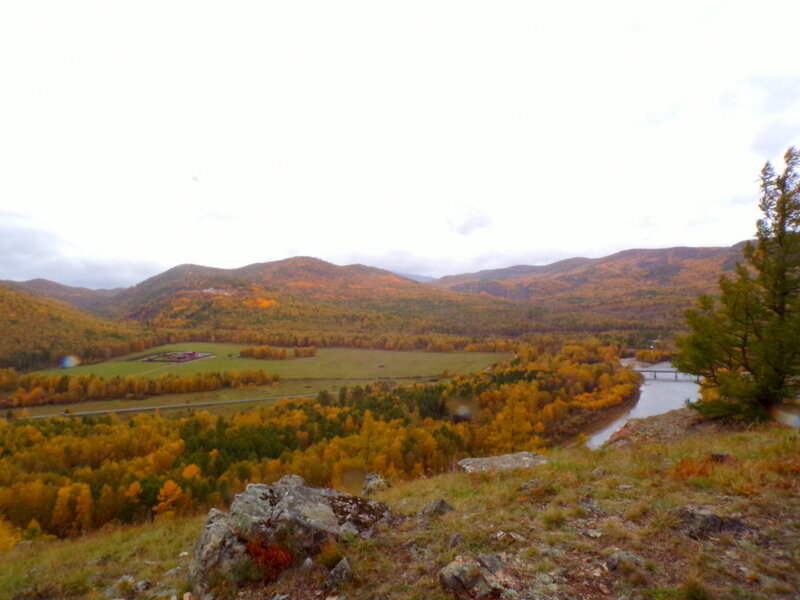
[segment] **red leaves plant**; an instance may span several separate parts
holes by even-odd
[[[264,581],[272,581],[284,570],[292,564],[293,560],[293,556],[290,550],[280,544],[274,543],[270,544],[266,547],[257,541],[251,541],[246,544],[246,550],[256,564],[262,572]]]

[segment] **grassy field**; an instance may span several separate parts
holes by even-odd
[[[323,390],[337,392],[343,386],[363,385],[384,378],[393,378],[400,384],[410,382],[419,377],[438,378],[445,370],[452,374],[472,372],[509,359],[511,355],[503,353],[450,353],[402,352],[356,349],[318,349],[316,357],[279,360],[267,360],[231,358],[231,354],[237,355],[242,345],[201,343],[183,343],[152,348],[146,352],[128,355],[103,363],[49,371],[54,374],[95,374],[102,377],[134,375],[153,377],[166,373],[191,373],[230,370],[263,369],[271,374],[278,374],[281,380],[274,385],[187,394],[162,395],[139,400],[123,399],[78,402],[69,404],[47,405],[25,409],[29,416],[57,415],[63,411],[77,412],[172,405],[192,411],[191,404],[316,393]],[[215,357],[182,364],[164,365],[139,361],[134,359],[168,351],[193,351],[214,353]],[[201,408],[215,414],[228,414],[267,404],[274,400]],[[11,413],[19,418],[23,411],[19,409]],[[182,413],[169,412],[176,417]]]
[[[182,343],[155,347],[145,352],[127,355],[103,363],[46,371],[55,374],[94,374],[101,377],[136,375],[154,377],[167,373],[186,374],[215,371],[261,369],[284,378],[312,378],[319,379],[405,377],[437,375],[448,369],[451,373],[471,372],[508,359],[509,354],[487,353],[454,353],[400,352],[380,350],[331,348],[317,350],[317,356],[308,358],[291,358],[284,360],[264,360],[238,357],[238,352],[245,345],[204,343]],[[181,364],[164,364],[145,362],[136,359],[159,353],[174,351],[212,352],[214,357]]]

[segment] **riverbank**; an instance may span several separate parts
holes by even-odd
[[[653,416],[628,420],[624,425],[611,435],[603,446],[609,448],[620,448],[643,443],[668,443],[680,440],[746,430],[753,425],[738,423],[725,423],[708,419],[690,408],[684,407]]]
[[[595,449],[601,446],[606,442],[631,419],[639,419],[662,414],[678,409],[683,408],[688,400],[695,401],[699,395],[699,385],[695,382],[666,377],[658,379],[654,378],[643,379],[639,389],[638,400],[628,406],[627,410],[622,411],[616,410],[608,413],[607,417],[600,426],[594,427],[586,431],[588,438],[586,445],[590,448]],[[677,373],[668,362],[652,364],[638,363],[622,360],[623,364],[630,366],[638,370],[643,368],[660,372]]]

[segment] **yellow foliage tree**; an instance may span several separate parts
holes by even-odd
[[[199,466],[195,464],[188,464],[183,470],[181,475],[185,479],[197,479],[201,477],[201,470]]]
[[[182,504],[184,497],[184,490],[174,481],[169,478],[163,485],[158,495],[159,504],[153,507],[153,511],[158,515],[163,517],[174,516]]]
[[[21,539],[17,530],[1,516],[0,519],[0,551],[4,551],[13,548]]]

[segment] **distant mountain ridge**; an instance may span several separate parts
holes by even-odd
[[[394,273],[402,277],[421,283],[427,283],[433,281],[438,278],[434,277],[415,274],[410,274],[398,272],[395,271]]]
[[[154,300],[178,290],[239,289],[254,285],[262,286],[266,290],[275,292],[304,289],[306,295],[315,296],[336,290],[336,293],[354,297],[364,295],[363,290],[388,289],[418,289],[419,284],[389,271],[359,264],[340,266],[312,257],[294,257],[277,261],[256,263],[233,269],[225,269],[189,264],[179,265],[123,291],[115,296],[114,304]]]
[[[730,247],[645,249],[627,250],[596,259],[577,257],[537,266],[523,265],[444,277],[423,284],[391,271],[359,264],[340,266],[312,257],[297,257],[227,269],[188,264],[177,266],[123,290],[88,290],[41,280],[7,283],[11,286],[68,302],[101,316],[134,321],[158,328],[239,329],[299,328],[303,329],[369,331],[371,336],[395,331],[481,335],[515,335],[532,331],[586,330],[593,331],[652,328],[673,330],[682,326],[684,311],[699,294],[716,292],[719,275],[732,269],[741,256],[742,243]]]
[[[440,278],[429,285],[467,293],[482,294],[530,303],[569,319],[569,313],[589,313],[612,318],[627,318],[675,327],[681,326],[685,309],[693,304],[697,295],[717,293],[719,275],[733,270],[746,241],[730,247],[678,247],[662,249],[631,249],[596,259],[574,258],[543,266],[520,266]]]
[[[546,265],[536,266],[522,265],[442,277],[433,281],[433,285],[450,289],[457,289],[467,286],[474,287],[475,282],[500,281],[526,281],[549,276],[556,279],[603,266],[623,265],[645,269],[650,268],[649,276],[656,275],[667,276],[669,271],[677,272],[683,269],[687,260],[709,260],[714,261],[721,259],[724,270],[729,270],[740,257],[745,241],[730,247],[677,247],[662,249],[633,249],[621,251],[611,255],[594,259],[579,257],[566,259]],[[666,268],[671,264],[673,269]]]
[[[514,335],[527,329],[527,307],[498,298],[482,297],[424,285],[387,270],[358,264],[341,266],[311,257],[294,257],[278,261],[257,263],[234,269],[225,269],[188,264],[179,265],[131,287],[97,300],[95,312],[106,317],[136,322],[160,329],[188,329],[204,331],[321,332],[368,336],[395,335]],[[480,321],[473,317],[480,313]]]
[[[439,278],[393,271],[357,264],[339,266],[317,258],[300,256],[275,261],[255,263],[237,268],[228,269],[191,264],[178,265],[128,288],[96,289],[69,286],[40,278],[20,282],[0,280],[0,284],[25,289],[41,295],[63,300],[78,305],[88,298],[111,298],[121,294],[125,296],[137,296],[133,290],[152,289],[190,280],[201,281],[247,282],[265,284],[279,284],[306,276],[323,277],[350,282],[369,274],[401,278],[413,283],[430,283],[436,287],[452,289],[479,281],[513,281],[550,275],[554,276],[577,272],[593,266],[614,264],[633,259],[639,259],[640,265],[649,262],[656,264],[674,264],[681,261],[713,259],[721,257],[731,259],[725,265],[727,271],[738,260],[745,241],[729,247],[675,247],[660,249],[628,249],[600,258],[573,257],[544,265],[520,265],[445,276]]]
[[[509,267],[478,271],[478,272],[446,276],[433,280],[436,286],[449,287],[465,282],[474,281],[489,281],[519,279],[527,276],[562,272],[570,270],[591,262],[593,259],[578,257],[558,261],[547,265],[518,265]]]
[[[358,264],[340,266],[312,257],[295,257],[276,261],[250,264],[243,267],[228,269],[191,264],[178,265],[128,288],[96,289],[69,286],[44,279],[35,279],[21,282],[0,281],[6,287],[24,290],[42,296],[64,301],[83,309],[101,311],[109,307],[154,300],[165,297],[179,290],[215,289],[228,287],[235,288],[255,284],[278,290],[294,287],[312,288],[327,285],[349,286],[353,289],[384,287],[405,287],[416,286],[420,283],[405,276],[382,269]]]

